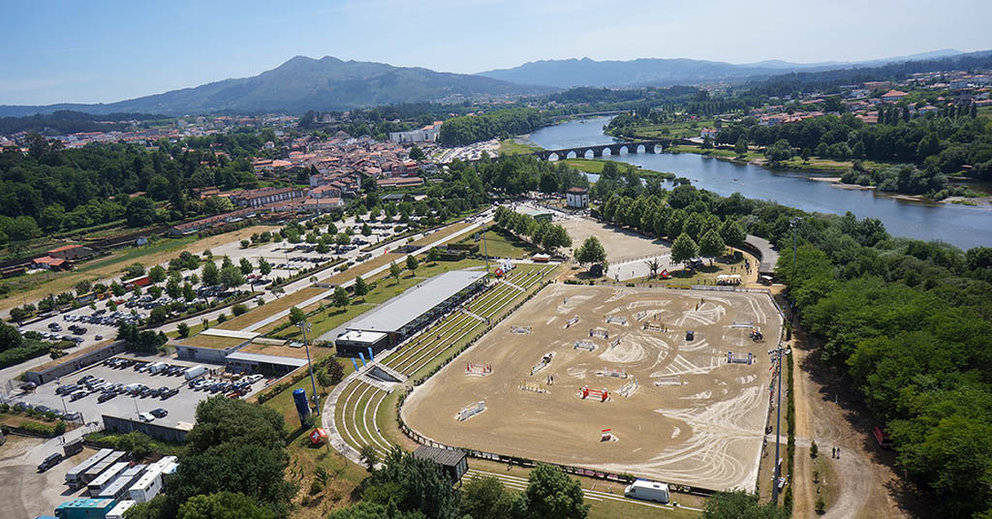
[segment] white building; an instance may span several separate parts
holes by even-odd
[[[576,208],[580,209],[588,207],[589,203],[589,199],[588,190],[583,188],[573,187],[568,189],[566,194],[567,206],[572,208]]]

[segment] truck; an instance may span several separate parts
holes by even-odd
[[[63,447],[64,458],[68,458],[77,454],[83,450],[83,440],[81,438],[68,442]]]
[[[187,369],[184,374],[186,380],[191,380],[196,378],[202,375],[208,371],[208,369],[202,365],[198,365]]]
[[[625,497],[662,503],[668,503],[670,499],[669,488],[667,484],[641,479],[637,479],[630,485],[625,488],[624,493]]]
[[[152,374],[157,374],[168,369],[168,364],[161,362],[156,362],[148,365],[148,372]]]
[[[66,474],[65,479],[67,484],[74,488],[79,486],[83,483],[82,479],[85,472],[114,452],[112,449],[107,448],[99,451],[83,462],[69,470]]]
[[[126,511],[137,504],[137,502],[132,500],[124,500],[116,503],[113,509],[110,510],[105,517],[105,519],[122,519]]]
[[[126,455],[125,451],[112,451],[109,455],[91,467],[82,474],[81,482],[87,484],[96,479],[106,470],[116,463],[120,462],[121,460],[125,459]]]
[[[88,484],[88,491],[91,497],[95,498],[99,496],[103,491],[107,489],[114,480],[127,469],[130,464],[127,462],[119,462],[110,466]]]

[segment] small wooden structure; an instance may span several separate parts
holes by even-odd
[[[460,483],[462,476],[468,471],[467,457],[463,450],[437,448],[421,444],[413,453],[414,458],[431,460],[440,466],[445,473],[450,477],[452,484]]]

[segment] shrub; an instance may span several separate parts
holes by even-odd
[[[239,316],[247,312],[249,310],[245,304],[238,303],[240,304],[235,304],[232,308],[232,312],[234,316]]]

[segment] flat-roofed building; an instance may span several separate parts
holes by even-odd
[[[445,273],[419,284],[380,306],[375,310],[346,325],[346,331],[338,335],[335,341],[338,354],[342,356],[357,357],[359,353],[366,354],[369,347],[376,353],[394,345],[429,322],[452,310],[468,297],[482,288],[486,274],[484,271],[458,270]]]

